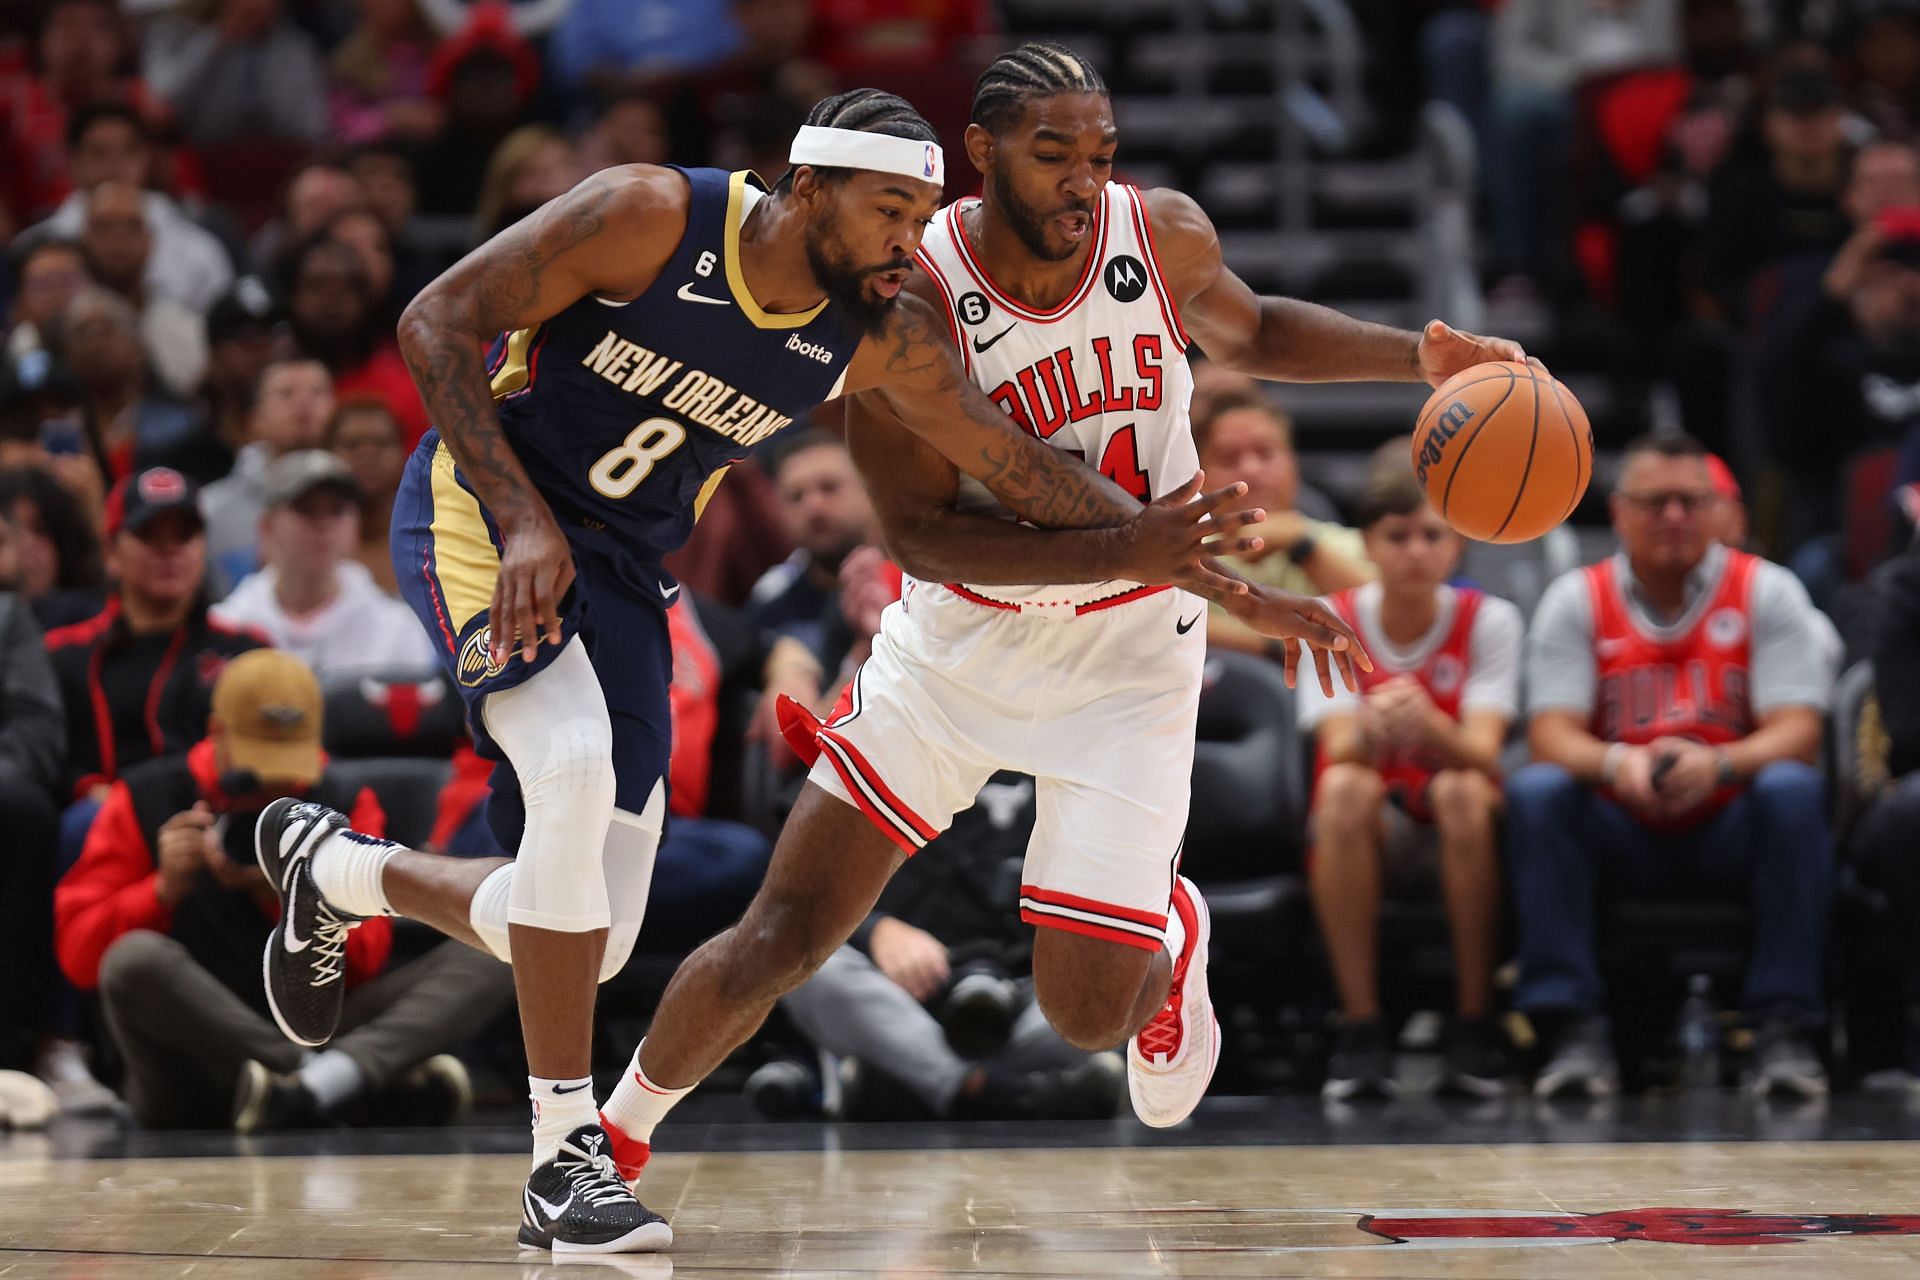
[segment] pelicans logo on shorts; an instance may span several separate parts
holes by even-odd
[[[502,673],[505,664],[494,662],[491,655],[491,629],[489,625],[474,632],[461,646],[456,663],[457,677],[462,685],[472,688]]]

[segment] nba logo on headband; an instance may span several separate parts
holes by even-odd
[[[937,144],[892,135],[819,126],[802,126],[796,135],[789,154],[790,164],[852,168],[898,175],[944,185],[944,158],[942,150]]]

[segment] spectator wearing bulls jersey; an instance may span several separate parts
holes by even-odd
[[[1818,1095],[1827,1085],[1809,1033],[1823,1019],[1822,951],[1831,898],[1832,852],[1820,775],[1814,767],[1834,673],[1807,594],[1788,571],[1718,542],[1723,522],[1704,451],[1691,437],[1679,435],[1640,440],[1629,447],[1610,509],[1621,550],[1605,562],[1566,574],[1549,587],[1534,617],[1526,665],[1533,763],[1507,782],[1509,863],[1519,922],[1519,1007],[1553,1026],[1553,1053],[1535,1085],[1542,1097],[1570,1089],[1601,1096],[1618,1085],[1594,941],[1596,897],[1719,898],[1750,903],[1755,925],[1742,1005],[1759,1028],[1752,1087]]]
[[[1362,637],[1374,664],[1357,695],[1337,685],[1329,699],[1309,680],[1299,686],[1299,723],[1317,734],[1318,764],[1310,821],[1313,838],[1310,884],[1342,1002],[1342,1025],[1323,1093],[1332,1100],[1393,1091],[1392,1067],[1377,989],[1376,952],[1381,894],[1426,895],[1437,871],[1454,943],[1457,1005],[1445,1052],[1445,1085],[1476,1096],[1496,1096],[1505,1090],[1506,1056],[1491,1013],[1500,889],[1497,860],[1498,760],[1508,728],[1518,713],[1523,622],[1512,603],[1447,583],[1461,555],[1461,540],[1431,508],[1420,485],[1405,472],[1375,479],[1354,507],[1368,558],[1379,570],[1380,580],[1336,593],[1329,601]]]

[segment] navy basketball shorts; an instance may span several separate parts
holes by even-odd
[[[466,704],[468,725],[480,755],[500,763],[492,778],[496,804],[518,812],[518,788],[502,751],[487,733],[478,709],[486,694],[515,687],[545,669],[576,634],[581,639],[604,693],[611,721],[617,808],[641,814],[655,788],[667,776],[671,737],[669,690],[673,659],[663,606],[622,584],[601,557],[574,547],[576,578],[562,603],[563,644],[542,644],[533,662],[525,662],[517,649],[498,665],[490,659],[491,605],[503,544],[499,530],[460,475],[446,445],[430,434],[409,459],[395,502],[389,539],[400,591],[434,641],[440,659]],[[494,812],[489,821],[510,852],[516,845],[502,834],[517,830],[518,820]]]

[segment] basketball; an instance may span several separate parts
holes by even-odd
[[[1421,411],[1414,433],[1412,464],[1435,509],[1462,536],[1491,543],[1520,543],[1540,536],[1566,520],[1588,488],[1593,468],[1593,438],[1586,413],[1565,385],[1539,369],[1519,362],[1488,362],[1465,369],[1436,389]]]

